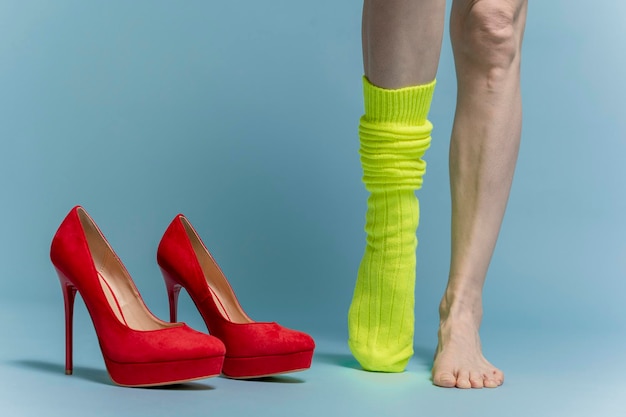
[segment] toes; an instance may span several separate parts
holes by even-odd
[[[495,388],[499,386],[500,385],[497,380],[491,378],[487,375],[485,375],[484,380],[484,387],[487,388]]]
[[[456,381],[456,387],[459,388],[464,389],[468,389],[472,387],[471,383],[470,382],[470,376],[469,372],[465,371],[460,371]]]
[[[433,383],[437,386],[449,388],[456,387],[461,389],[478,388],[495,388],[501,385],[504,380],[504,376],[502,372],[498,370],[486,373],[464,371],[458,372],[458,376],[456,376],[451,372],[433,372]]]
[[[484,378],[482,374],[477,372],[471,372],[470,374],[469,381],[472,389],[473,388],[483,388],[484,386]]]
[[[450,388],[455,387],[457,382],[456,378],[452,373],[446,372],[436,373],[433,377],[433,381],[435,385],[442,387]]]
[[[504,380],[504,376],[502,372],[501,371],[496,369],[487,374],[484,374],[484,386],[488,388],[494,388],[499,386],[503,384]]]
[[[490,379],[494,380],[498,385],[498,386],[503,384],[504,380],[504,376],[503,372],[497,369],[496,369],[492,371],[492,375]]]

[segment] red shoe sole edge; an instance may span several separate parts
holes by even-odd
[[[127,387],[145,387],[176,384],[220,375],[224,360],[223,356],[165,362],[147,363],[120,363],[104,357],[106,367],[109,375],[115,384]]]
[[[306,370],[311,366],[313,354],[313,350],[306,351],[279,355],[273,355],[253,357],[230,357],[226,356],[222,371],[223,376],[233,379],[246,379],[266,377],[281,374]]]

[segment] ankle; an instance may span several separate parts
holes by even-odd
[[[483,310],[482,303],[482,289],[477,290],[472,288],[465,288],[461,289],[448,286],[443,296],[439,307],[440,321],[444,322],[451,319],[458,320],[470,320],[473,322],[481,322]]]

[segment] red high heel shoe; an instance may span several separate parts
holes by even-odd
[[[51,258],[60,278],[64,296],[66,320],[66,374],[72,374],[72,325],[74,297],[77,291],[81,294],[94,324],[108,373],[114,382],[123,386],[150,386],[177,383],[219,375],[222,367],[225,351],[223,343],[216,338],[196,331],[181,323],[172,324],[159,320],[149,312],[125,268],[93,221],[82,207],[78,206],[71,210],[60,226],[52,241]]]
[[[163,273],[170,305],[170,320],[175,322],[178,296],[181,287],[185,288],[201,314],[210,333],[223,341],[226,347],[226,355],[222,371],[223,375],[232,378],[254,378],[308,369],[311,364],[315,344],[312,338],[304,333],[283,327],[273,322],[255,322],[243,311],[230,285],[219,267],[189,222],[183,215],[179,214],[168,227],[159,245],[157,259]]]

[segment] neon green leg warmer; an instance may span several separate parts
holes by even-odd
[[[427,118],[436,81],[424,85],[388,90],[377,87],[364,78],[364,91],[365,113],[361,119],[359,128],[361,161],[364,173],[363,180],[369,193],[365,230],[367,234],[366,249],[359,268],[354,294],[348,316],[349,346],[354,356],[365,370],[388,372],[402,372],[413,354],[415,268],[416,233],[419,219],[419,204],[414,192],[421,187],[426,165],[422,158],[430,143],[432,126]]]

